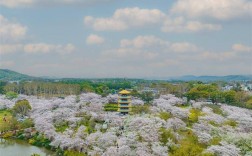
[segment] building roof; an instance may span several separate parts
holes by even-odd
[[[123,90],[118,93],[120,94],[130,94],[130,92],[126,90]]]

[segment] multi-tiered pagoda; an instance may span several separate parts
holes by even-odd
[[[118,107],[118,112],[120,112],[122,114],[128,114],[131,110],[131,99],[130,92],[126,90],[123,90],[119,92]]]

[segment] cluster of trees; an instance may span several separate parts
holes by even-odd
[[[87,93],[88,92],[95,92],[95,93],[103,96],[104,97],[108,95],[109,94],[113,94],[117,92],[118,90],[127,89],[125,88],[130,89],[133,87],[133,83],[134,81],[122,79],[104,79],[99,80],[64,80],[61,82],[68,84],[78,84],[80,87],[81,92]]]
[[[31,106],[29,102],[30,101],[23,99],[25,100],[20,100],[16,101],[16,102],[12,109],[6,110],[0,110],[0,117],[2,117],[1,114],[4,114],[1,122],[0,122],[0,132],[4,132],[8,131],[21,129],[28,128],[34,126],[34,125],[31,119],[29,118],[23,118],[23,117],[28,115],[29,111],[31,110]],[[7,133],[2,137],[10,137],[11,133]],[[1,124],[1,123],[2,122],[4,123]]]
[[[80,86],[75,84],[54,83],[51,82],[22,82],[18,84],[16,83],[10,83],[4,86],[4,90],[6,93],[11,92],[28,95],[45,96],[62,96],[78,94],[80,93]]]
[[[38,81],[28,82],[12,83],[0,82],[0,94],[10,92],[14,92],[20,94],[32,95],[41,96],[54,96],[63,97],[69,95],[77,95],[81,93],[85,93],[92,92],[101,95],[102,97],[106,97],[110,94],[114,94],[123,89],[132,89],[132,96],[140,98],[147,104],[152,102],[154,98],[157,98],[161,95],[168,94],[172,94],[178,97],[182,97],[187,96],[188,101],[193,100],[199,101],[201,100],[210,101],[213,103],[225,103],[242,107],[248,108],[252,108],[252,96],[248,96],[245,92],[242,91],[239,83],[237,83],[233,89],[229,91],[223,91],[219,88],[226,84],[223,82],[218,82],[210,84],[204,84],[201,82],[194,81],[186,82],[179,82],[172,84],[168,82],[162,81],[152,81],[132,79],[96,79],[92,80],[74,79],[64,79],[58,82],[46,82]],[[146,86],[155,90],[159,92],[154,94],[152,91],[143,91]]]
[[[4,94],[4,87],[6,84],[6,82],[0,81],[0,94]]]
[[[218,85],[216,84],[198,84],[194,86],[184,95],[187,97],[188,101],[193,100],[199,101],[204,100],[210,101],[213,103],[226,103],[232,105],[248,108],[252,108],[251,102],[252,96],[250,96],[246,93],[243,91],[235,89],[227,91],[222,91]]]
[[[14,92],[20,94],[30,95],[45,96],[57,96],[76,95],[81,93],[82,92],[86,93],[89,92],[93,92],[103,96],[104,97],[110,94],[114,94],[115,93],[119,90],[126,89],[131,89],[133,86],[133,81],[130,81],[122,79],[116,79],[94,80],[89,80],[67,79],[63,79],[62,81],[56,82],[33,81],[31,82],[21,81],[18,83],[9,83],[1,81],[0,82],[0,94],[3,94],[9,92]]]
[[[225,105],[211,105],[207,106],[202,102],[192,102],[192,107],[184,107],[183,104],[187,101],[170,94],[161,96],[157,99],[154,99],[152,104],[148,105],[138,102],[140,107],[134,107],[133,114],[122,118],[115,113],[104,111],[104,107],[107,103],[115,100],[116,96],[103,97],[93,93],[79,94],[79,102],[76,102],[76,96],[68,96],[64,99],[58,98],[47,99],[43,98],[37,98],[33,96],[22,96],[29,101],[33,109],[29,114],[34,122],[36,130],[50,142],[50,146],[64,150],[77,151],[82,154],[87,153],[90,155],[127,155],[131,156],[154,155],[202,155],[207,156],[220,154],[221,155],[248,155],[251,148],[252,114],[251,110]],[[7,104],[15,101],[4,98],[4,96],[0,96],[0,101],[2,97],[3,104]],[[31,138],[35,140],[30,140],[30,144],[36,144],[37,139]],[[24,100],[16,103],[27,103]],[[219,144],[225,140],[226,144]],[[105,121],[107,126],[104,128]],[[210,108],[209,106],[215,106]]]

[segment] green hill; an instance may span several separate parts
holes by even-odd
[[[34,77],[23,74],[13,71],[6,69],[0,69],[0,80],[5,81],[12,81],[27,80],[33,80],[38,78]]]

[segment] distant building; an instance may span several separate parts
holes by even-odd
[[[224,91],[229,91],[235,87],[228,85],[224,87],[222,87],[223,92]]]
[[[19,84],[20,81],[8,81],[8,83],[15,84]]]
[[[131,110],[131,99],[130,92],[126,90],[123,90],[119,92],[118,105],[118,112],[120,112],[122,114],[128,114]]]

